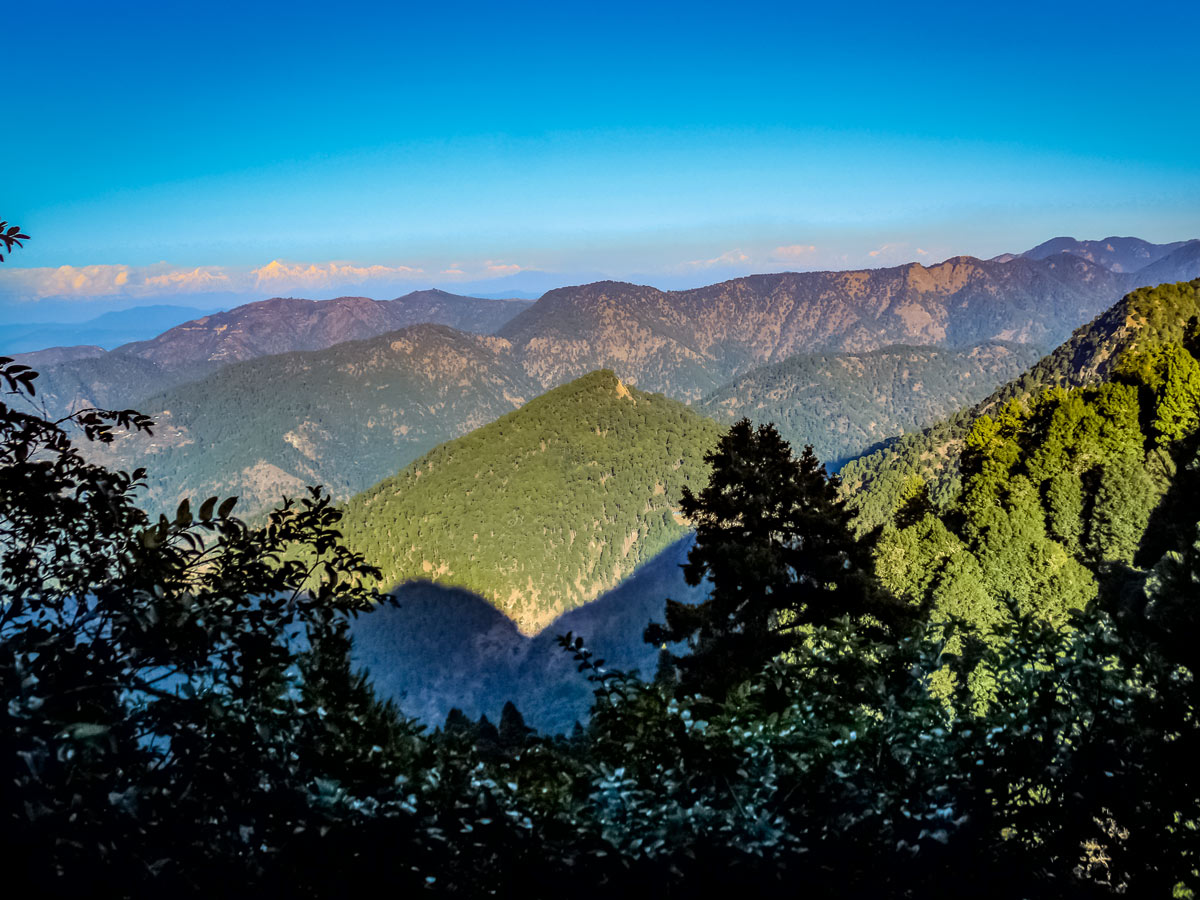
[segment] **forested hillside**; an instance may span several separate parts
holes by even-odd
[[[1106,579],[1111,592],[1123,592],[1126,580],[1136,584],[1174,548],[1190,547],[1195,539],[1197,511],[1182,504],[1181,497],[1194,495],[1200,457],[1196,457],[1200,412],[1200,326],[1175,317],[1184,303],[1195,309],[1196,285],[1182,285],[1131,299],[1125,309],[1142,327],[1119,342],[1110,334],[1105,350],[1119,346],[1100,367],[1105,374],[1079,377],[1091,383],[1076,388],[1054,387],[1008,400],[992,414],[978,415],[962,438],[960,493],[943,510],[933,506],[915,478],[897,515],[884,526],[876,551],[878,571],[885,585],[896,595],[926,609],[933,623],[954,623],[950,650],[962,654],[971,638],[998,641],[1015,614],[1063,626],[1074,613],[1093,606]],[[978,702],[987,702],[992,686],[988,670],[967,668],[966,676]]]
[[[973,408],[963,410],[918,434],[903,436],[881,450],[847,464],[841,472],[850,504],[856,511],[860,528],[869,529],[885,522],[901,501],[913,476],[927,481],[932,497],[945,504],[960,490],[959,460],[966,434],[979,414],[994,410],[1010,400],[1028,397],[1052,385],[1067,387],[1099,383],[1107,377],[1122,354],[1137,347],[1182,341],[1188,319],[1200,313],[1200,279],[1135,290],[1092,322],[1076,330],[1069,340],[1019,377],[1002,386]]]
[[[201,379],[220,367],[213,362],[200,362],[183,365],[165,366],[157,362],[134,355],[116,352],[79,356],[57,362],[53,351],[42,351],[51,364],[35,366],[40,375],[37,402],[56,418],[87,408],[120,409],[135,406],[151,394]]]
[[[1193,896],[1200,887],[1194,840],[1200,821],[1197,619],[1200,404],[1200,336],[1163,305],[1140,306],[1162,338],[1115,354],[1097,342],[1095,383],[1040,393],[977,418],[964,437],[962,498],[939,510],[915,483],[878,539],[853,539],[834,489],[811,458],[794,460],[770,428],[737,427],[721,437],[709,482],[692,500],[703,527],[688,555],[690,570],[711,577],[712,593],[698,604],[667,607],[668,624],[689,635],[650,679],[612,669],[570,631],[559,646],[594,698],[589,721],[566,737],[533,733],[516,705],[505,703],[496,722],[451,710],[441,729],[425,729],[379,698],[351,657],[351,622],[389,605],[368,584],[381,573],[341,541],[341,512],[317,491],[249,526],[216,496],[157,520],[136,508],[136,477],[88,464],[57,424],[0,404],[0,510],[7,535],[0,567],[0,756],[8,787],[0,796],[9,850],[8,881],[61,895],[214,896],[230,891],[288,897],[330,896],[358,884],[453,896],[548,896],[577,884],[620,896],[726,893],[793,899],[799,884],[817,896],[956,899],[967,884],[992,897]],[[450,443],[404,475],[409,497],[450,471],[457,499],[478,480],[509,487],[529,473],[530,507],[508,504],[518,526],[553,508],[557,483],[538,493],[538,458],[555,454],[596,487],[594,510],[608,509],[619,470],[598,467],[639,453],[643,426],[682,460],[696,413],[596,372],[488,426],[478,453],[502,446],[487,469],[457,464]],[[68,424],[84,441],[147,425],[139,416],[81,415]],[[0,361],[0,380],[27,396],[36,377],[23,367]],[[396,622],[382,622],[374,649],[394,644]],[[547,430],[520,427],[531,407]],[[744,518],[745,498],[772,497]],[[446,503],[445,492],[426,492],[431,510]],[[451,641],[456,629],[425,610]],[[854,562],[875,559],[877,580]],[[736,679],[721,661],[739,659]]]
[[[378,301],[363,297],[344,297],[322,301],[292,298],[272,298],[186,321],[148,340],[124,344],[109,353],[88,353],[85,358],[71,357],[41,370],[40,393],[51,415],[60,416],[84,407],[122,408],[134,405],[154,393],[195,380],[231,363],[302,350],[319,350],[350,341],[362,340],[417,324],[440,324],[471,333],[490,334],[531,303],[523,300],[487,300],[432,290],[414,292],[394,300]]]
[[[675,401],[626,387],[611,371],[601,370],[548,392],[517,411],[438,448],[346,504],[344,528],[347,542],[382,569],[384,587],[421,577],[478,592],[517,623],[522,632],[531,635],[568,610],[593,600],[687,532],[676,511],[681,488],[706,478],[703,456],[715,443],[720,427]]]
[[[486,423],[523,404],[535,389],[508,356],[508,343],[498,338],[463,333],[441,325],[416,326],[364,341],[345,342],[323,351],[283,354],[229,365],[203,379],[146,398],[140,406],[158,422],[154,437],[130,434],[96,456],[126,467],[147,465],[151,471],[145,503],[151,508],[173,508],[184,496],[238,494],[243,514],[254,515],[286,496],[298,496],[309,484],[322,484],[342,499],[396,471],[440,443]]]
[[[696,406],[697,410],[727,424],[744,416],[761,423],[773,422],[783,437],[798,449],[811,444],[818,457],[834,469],[893,436],[915,431],[963,407],[976,403],[996,387],[1035,363],[1041,354],[1033,345],[996,342],[961,350],[899,346],[857,354],[801,354],[782,362],[752,370],[712,393]]]

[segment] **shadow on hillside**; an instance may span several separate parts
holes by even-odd
[[[517,705],[529,725],[545,733],[569,732],[576,721],[585,721],[593,698],[591,684],[577,671],[571,655],[558,646],[556,637],[569,631],[584,637],[588,646],[612,668],[640,671],[645,678],[653,677],[659,650],[642,642],[642,631],[651,620],[661,620],[666,597],[693,603],[703,599],[705,589],[686,586],[680,569],[693,538],[681,539],[639,569],[631,578],[584,607],[566,613],[533,639],[521,635],[512,622],[483,599],[466,590],[413,581],[394,589],[400,608],[384,608],[354,621],[354,664],[368,668],[379,695],[397,700],[403,712],[431,726],[441,725],[452,706],[460,708],[473,719],[485,714],[495,723],[509,698]]]

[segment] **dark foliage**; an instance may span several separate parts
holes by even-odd
[[[798,460],[772,425],[753,427],[747,418],[736,422],[705,459],[712,467],[709,483],[696,495],[685,485],[679,507],[697,535],[683,572],[689,584],[698,585],[707,578],[713,585],[707,601],[696,606],[667,601],[665,625],[650,625],[644,637],[649,644],[688,643],[690,654],[677,660],[683,690],[720,695],[804,638],[803,626],[824,625],[840,617],[884,616],[891,624],[897,619],[898,606],[885,603],[869,574],[870,562],[863,542],[854,540],[848,514],[838,496],[838,479],[829,477],[808,446]]]
[[[18,896],[330,896],[374,888],[461,896],[583,894],[673,897],[735,891],[747,896],[950,897],[1195,896],[1200,800],[1196,632],[1200,593],[1197,364],[1178,343],[1123,360],[1115,383],[1049,394],[1030,411],[1017,404],[973,426],[964,463],[968,483],[961,506],[938,511],[921,491],[908,492],[899,526],[921,550],[940,545],[939,514],[1006,565],[1019,587],[1040,557],[1012,552],[1047,541],[1045,516],[1091,560],[1099,590],[1086,608],[1048,617],[1031,596],[1005,596],[987,638],[960,615],[913,623],[872,584],[833,483],[810,452],[796,460],[774,429],[738,423],[712,456],[712,482],[684,504],[699,533],[687,577],[712,580],[712,597],[691,617],[675,606],[659,635],[694,639],[695,653],[675,662],[707,695],[611,669],[570,632],[560,642],[595,693],[591,720],[568,739],[539,737],[510,703],[494,723],[452,711],[442,730],[426,734],[376,697],[349,661],[348,620],[381,600],[363,584],[376,572],[340,541],[338,512],[320,490],[277,506],[257,528],[233,518],[234,501],[211,498],[153,521],[133,503],[144,473],[112,471],[84,459],[70,437],[101,443],[153,426],[133,411],[86,410],[59,423],[0,404],[0,797],[6,888]],[[1059,479],[1063,460],[1093,459],[1098,447],[1164,458],[1170,518],[1166,521],[1101,474],[1107,512],[1075,529],[1074,481]],[[34,374],[5,361],[0,371],[15,403],[34,392]],[[984,672],[991,690],[982,704],[970,678]]]
[[[22,240],[28,240],[29,236],[21,231],[20,227],[16,225],[11,225],[6,221],[0,220],[0,243],[4,243],[4,251],[11,254],[12,250],[14,246],[23,247]],[[4,261],[4,255],[0,252],[0,262]]]

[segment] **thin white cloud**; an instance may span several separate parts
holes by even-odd
[[[777,247],[773,250],[771,255],[773,259],[792,260],[802,259],[810,257],[818,251],[815,245],[794,244]]]
[[[901,243],[885,243],[879,247],[868,252],[868,256],[872,258],[876,258],[880,257],[889,258],[893,257],[897,251],[902,249],[905,245]]]
[[[485,264],[486,271],[492,275],[504,275],[515,274],[523,270],[523,267],[517,264],[507,264],[502,262],[489,260]]]
[[[145,275],[142,284],[149,290],[160,290],[164,292],[178,291],[199,292],[227,290],[231,285],[231,278],[218,267],[198,267],[191,270],[175,270],[153,275]]]
[[[0,268],[0,297],[16,300],[33,301],[49,298],[77,299],[129,297],[139,299],[150,297],[221,292],[250,294],[310,289],[330,289],[345,285],[376,282],[385,284],[420,277],[424,270],[410,266],[360,265],[339,262],[298,263],[276,260],[257,268],[230,269],[218,266],[184,268],[162,263],[141,267],[122,265],[65,266],[38,268]]]
[[[711,268],[716,266],[729,265],[738,265],[743,264],[749,261],[750,257],[739,249],[733,249],[713,258],[704,260],[693,260],[686,263],[687,266],[695,268]]]
[[[273,290],[282,285],[293,287],[310,286],[323,287],[337,284],[354,283],[411,277],[422,274],[422,269],[406,266],[385,266],[381,265],[359,266],[347,263],[291,263],[280,260],[274,260],[266,265],[250,271],[257,286]]]

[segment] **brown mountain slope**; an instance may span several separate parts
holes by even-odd
[[[183,323],[151,340],[124,345],[113,352],[136,355],[165,366],[204,362],[226,363],[297,350],[318,350],[351,340],[360,340],[416,324],[435,323],[474,333],[491,333],[530,304],[526,301],[490,300],[459,296],[436,290],[414,292],[391,301],[378,301],[363,297],[344,297],[323,301],[288,298],[273,298]]]
[[[287,298],[265,300],[185,322],[152,339],[123,345],[110,352],[99,351],[83,357],[54,348],[41,352],[39,393],[51,415],[58,416],[83,407],[125,407],[139,403],[148,395],[199,379],[228,364],[287,352],[325,349],[348,341],[363,340],[418,324],[445,325],[467,333],[490,334],[531,303],[523,300],[485,300],[434,290],[415,292],[388,302],[352,296],[323,301]]]
[[[546,387],[606,365],[643,389],[661,391],[681,399],[696,400],[745,370],[807,352],[863,352],[899,343],[963,347],[995,339],[1051,346],[1118,299],[1129,288],[1130,278],[1068,254],[1045,260],[1014,258],[1004,263],[960,256],[929,267],[915,263],[894,268],[846,272],[789,273],[751,276],[693,290],[668,292],[644,286],[610,282],[553,290],[498,331],[523,354],[526,372]]]

